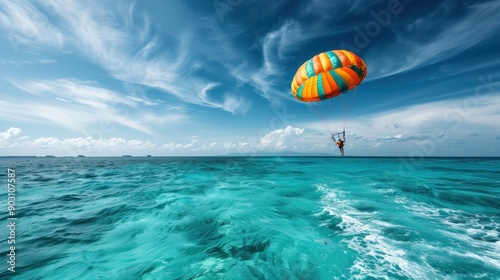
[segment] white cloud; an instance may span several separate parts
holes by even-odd
[[[22,129],[15,127],[11,127],[4,132],[0,132],[0,148],[7,148],[11,147],[16,146],[18,141],[21,140],[20,134],[22,133]]]
[[[162,148],[165,149],[178,149],[183,148],[183,145],[181,144],[177,144],[173,142],[170,142],[172,143],[162,145]]]
[[[189,143],[177,143],[171,142],[167,144],[162,145],[161,148],[167,150],[171,151],[175,150],[180,151],[193,151],[201,149],[207,149],[211,148],[215,146],[215,144],[209,147],[206,143],[200,144],[199,141],[195,135],[194,137],[192,137]]]
[[[295,128],[291,126],[287,126],[287,127],[283,129],[279,129],[272,131],[261,137],[259,143],[259,147],[263,149],[269,148],[281,150],[287,148],[286,143],[288,139],[289,141],[290,136],[303,134],[304,130],[303,128]]]
[[[122,138],[96,139],[89,137],[80,137],[76,138],[71,138],[62,140],[54,139],[49,141],[55,145],[60,145],[69,149],[75,149],[85,147],[88,151],[105,152],[118,151],[123,153],[132,152],[138,152],[146,150],[156,149],[156,144],[150,141],[136,140],[127,140]],[[51,148],[55,148],[53,145]]]
[[[224,149],[228,149],[236,147],[237,146],[233,143],[229,142],[225,142],[224,145]]]
[[[110,138],[78,137],[62,139],[57,137],[41,137],[31,140],[26,136],[20,138],[20,129],[16,128],[1,133],[0,136],[14,140],[9,142],[0,139],[0,155],[44,155],[48,154],[60,156],[74,156],[81,154],[88,156],[101,156],[105,155],[118,156],[125,154],[140,155],[150,154],[157,155],[221,155],[231,153],[246,155],[261,151],[269,152],[296,149],[298,145],[301,151],[307,151],[302,149],[301,139],[297,136],[303,134],[304,129],[289,127],[272,131],[260,138],[244,137],[239,136],[231,139],[224,138],[225,142],[212,141],[208,138],[201,141],[196,137],[192,137],[190,141],[172,142],[165,144],[161,144],[154,142],[134,139],[130,140],[118,137]],[[260,142],[265,143],[263,147]]]
[[[217,142],[212,142],[210,143],[206,142],[208,143],[203,143],[195,150],[203,152],[209,151],[220,150],[220,147],[217,147]]]
[[[197,139],[192,139],[190,143],[186,144],[181,148],[185,149],[191,149],[195,146],[198,141]]]
[[[28,137],[17,137],[21,134],[22,130],[18,128],[11,128],[4,132],[0,132],[0,148],[3,153],[8,153],[0,155],[37,155],[52,154],[62,156],[74,156],[78,154],[94,155],[117,155],[133,153],[136,154],[141,154],[147,151],[157,150],[157,144],[151,141],[135,140],[128,140],[121,138],[104,138],[98,139],[90,137],[81,137],[62,139],[55,137],[41,137],[30,141]]]

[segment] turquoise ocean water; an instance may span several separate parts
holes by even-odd
[[[8,271],[8,227],[1,226],[0,245],[2,256],[0,279],[13,279],[500,279],[500,160],[496,158],[429,158],[421,159],[389,158],[308,158],[265,157],[133,158],[2,158],[0,199],[2,203],[1,219],[7,226],[7,167],[14,168],[16,173],[16,273]]]

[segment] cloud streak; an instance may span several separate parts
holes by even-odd
[[[56,27],[49,23],[47,16],[34,5],[27,1],[20,0],[15,2],[11,1],[4,1],[0,6],[0,24],[11,31],[6,35],[15,49],[20,45],[31,45],[32,48],[39,48],[36,46],[48,46],[58,48],[58,49],[63,47],[65,41],[62,32]],[[33,41],[38,43],[34,45],[30,43],[34,42]]]
[[[93,82],[64,79],[58,79],[49,81],[34,80],[21,82],[15,80],[13,84],[25,91],[40,97],[39,99],[14,103],[5,101],[5,109],[0,114],[4,119],[19,119],[29,122],[36,120],[56,124],[77,131],[98,125],[102,122],[109,122],[125,126],[144,133],[154,135],[155,133],[147,124],[152,122],[161,123],[177,122],[185,117],[181,114],[172,112],[168,114],[156,115],[147,112],[144,107],[159,106],[159,103],[139,96],[126,95],[104,88]],[[47,102],[43,101],[52,99],[56,101]]]
[[[184,102],[202,106],[221,109],[236,113],[240,107],[241,103],[235,102],[235,98],[226,98],[221,102],[210,99],[206,94],[204,98],[199,98],[203,91],[217,83],[205,80],[191,74],[198,64],[190,54],[193,50],[192,35],[185,32],[175,39],[176,48],[165,46],[168,51],[163,51],[158,54],[153,55],[153,50],[158,49],[161,41],[156,37],[150,37],[151,24],[145,14],[139,23],[137,18],[132,18],[134,14],[133,8],[127,9],[108,9],[106,5],[98,1],[88,1],[84,5],[78,2],[52,1],[45,6],[57,20],[48,21],[48,17],[33,5],[24,2],[16,5],[12,3],[4,4],[2,21],[0,21],[8,31],[8,36],[16,38],[23,34],[25,27],[22,31],[12,20],[22,20],[23,26],[28,26],[29,36],[24,36],[22,42],[28,47],[34,46],[63,47],[63,41],[66,48],[76,50],[107,71],[117,79],[127,83],[133,83],[153,88],[158,89]],[[29,16],[32,12],[45,20],[40,22]]]
[[[500,24],[497,19],[500,9],[500,3],[497,1],[491,1],[480,4],[475,4],[469,7],[466,15],[463,19],[443,24],[437,32],[435,22],[440,20],[441,14],[437,12],[432,13],[425,17],[418,19],[409,26],[404,31],[397,34],[397,42],[372,51],[367,58],[367,64],[377,66],[370,68],[370,75],[366,77],[368,82],[407,71],[411,71],[432,64],[434,64],[455,56],[473,47],[499,33]],[[426,39],[430,30],[433,30],[434,37],[430,40]],[[446,9],[446,5],[442,5],[440,9]],[[408,29],[414,31],[409,33]]]

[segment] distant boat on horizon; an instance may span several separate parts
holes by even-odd
[[[85,157],[85,155],[79,155],[76,157]]]
[[[151,155],[147,155],[146,157],[151,157]]]
[[[51,158],[56,156],[54,155],[47,155],[44,157],[50,157]]]
[[[130,155],[122,155],[122,157],[133,157]]]

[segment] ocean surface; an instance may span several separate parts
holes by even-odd
[[[5,225],[9,225],[7,207],[7,167],[14,169],[16,174],[15,211],[15,272],[8,271],[9,228],[2,225],[0,232],[0,247],[2,254],[0,278],[5,279],[379,279],[500,279],[500,158],[407,158],[235,157],[140,157],[118,158],[1,158],[1,219]]]

